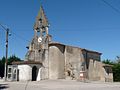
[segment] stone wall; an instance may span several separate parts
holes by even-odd
[[[101,61],[100,60],[101,54],[93,51],[91,51],[84,49],[79,48],[65,45],[57,43],[53,43],[49,45],[49,49],[44,51],[44,59],[42,59],[42,66],[39,65],[37,66],[38,70],[37,81],[49,79],[67,79],[74,80],[72,79],[79,80],[81,79],[80,74],[81,71],[84,71],[84,78],[92,81],[112,81],[113,79],[113,77],[112,72],[108,74],[107,73],[107,69],[103,67],[103,65]],[[19,72],[20,74],[19,79],[22,80],[31,80],[32,78],[32,67],[37,65],[18,65]]]
[[[65,49],[65,69],[66,79],[78,79],[79,77],[79,76],[81,69],[82,62],[84,62],[82,54],[81,49],[74,47],[70,46],[66,46]]]
[[[44,52],[44,59],[42,60],[42,64],[43,66],[41,72],[42,76],[42,80],[49,79],[49,54],[47,48]]]
[[[108,66],[103,66],[102,69],[103,70],[102,81],[109,82],[113,82],[113,76],[112,67]]]
[[[52,45],[54,46],[50,46],[49,49],[49,79],[64,79],[65,78],[64,71],[65,60],[64,53],[64,47],[65,49],[64,45]]]
[[[113,82],[113,78],[112,67],[110,66],[106,66],[104,67],[102,62],[96,60],[90,59],[88,73],[88,79],[92,81],[98,81],[109,82]]]
[[[102,68],[102,63],[101,62],[96,60],[90,59],[89,64],[88,75],[88,79],[94,81],[100,81],[101,80]]]

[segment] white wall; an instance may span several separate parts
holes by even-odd
[[[35,66],[36,66],[38,70],[38,74],[36,80],[36,81],[40,81],[41,79],[41,65],[38,65],[32,64],[30,65],[18,65],[19,73],[19,81],[31,81],[32,79],[32,67]]]
[[[32,79],[32,67],[28,65],[18,65],[19,73],[19,81],[28,81]]]

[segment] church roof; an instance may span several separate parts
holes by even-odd
[[[95,53],[101,55],[102,55],[102,53],[95,51],[86,49],[82,49],[82,51],[90,52],[91,53]]]
[[[101,55],[102,53],[96,51],[90,50],[83,48],[73,46],[69,46],[71,47],[81,49],[83,51],[90,52],[91,53],[95,53]],[[61,45],[68,46],[70,45],[66,45],[58,42],[52,42],[48,44],[50,45],[48,46],[55,45]]]

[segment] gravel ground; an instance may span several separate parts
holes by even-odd
[[[35,82],[6,82],[0,81],[0,90],[120,90],[120,83],[107,83],[97,82],[93,82],[85,83],[76,81],[66,80],[43,80],[45,81]]]

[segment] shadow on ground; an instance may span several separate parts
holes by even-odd
[[[2,90],[8,88],[9,88],[8,85],[9,84],[0,84],[0,90]]]

